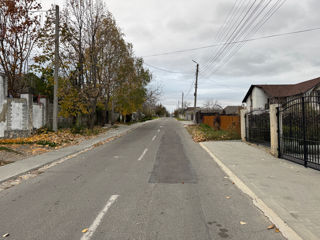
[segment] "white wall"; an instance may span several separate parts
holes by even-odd
[[[7,85],[5,80],[3,76],[1,74],[0,77],[0,137],[4,137],[4,131],[6,130],[7,126],[7,101],[6,97],[7,93]]]
[[[39,129],[40,128],[44,126],[44,106],[41,104],[33,104],[33,128]]]
[[[24,104],[19,102],[13,102],[11,103],[12,107],[12,111],[11,116],[12,121],[11,126],[11,130],[25,130],[24,127],[25,124],[24,123],[23,112],[24,114]]]
[[[246,102],[247,110],[250,111],[257,109],[265,109],[265,105],[268,103],[268,97],[264,91],[260,88],[256,87],[254,87],[252,91],[250,96],[248,97]],[[252,107],[251,104],[251,97],[252,99]]]

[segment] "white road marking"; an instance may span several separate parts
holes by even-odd
[[[105,206],[98,215],[92,224],[89,228],[87,232],[82,236],[81,240],[90,240],[97,228],[100,224],[104,216],[107,212],[108,210],[111,206],[117,199],[120,196],[118,195],[112,195],[108,201]]]
[[[146,148],[143,152],[141,156],[139,157],[138,161],[141,161],[146,153],[147,153],[148,149]]]
[[[155,135],[152,139],[153,142],[155,140],[157,136]]]

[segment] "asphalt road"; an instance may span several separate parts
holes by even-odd
[[[281,234],[266,228],[271,224],[253,204],[249,198],[234,186],[210,157],[198,144],[194,143],[182,125],[174,119],[161,119],[147,124],[116,140],[89,151],[49,169],[45,172],[14,187],[0,192],[0,237],[7,232],[11,235],[5,239],[25,240],[34,239],[40,240],[107,239],[133,239],[164,240],[195,239],[199,240],[218,239],[256,240],[265,239],[284,239]],[[81,232],[88,227],[86,234]]]

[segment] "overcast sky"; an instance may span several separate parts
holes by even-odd
[[[320,43],[320,30],[306,33],[259,40],[246,43],[225,65],[214,72],[215,64],[207,64],[220,47],[211,48],[175,54],[150,57],[144,57],[145,62],[150,65],[176,73],[170,73],[146,66],[153,72],[153,84],[162,86],[163,92],[161,102],[171,111],[176,107],[183,91],[187,96],[187,100],[193,107],[193,96],[194,88],[188,92],[195,78],[196,65],[191,61],[194,60],[200,63],[199,87],[198,92],[198,107],[208,100],[218,100],[223,106],[230,105],[240,105],[244,96],[251,84],[290,84],[320,77]],[[217,38],[219,30],[237,0],[113,0],[105,0],[108,9],[114,16],[125,35],[127,41],[133,44],[136,56],[146,56],[179,50],[201,47],[218,43]],[[320,27],[320,0],[288,0],[253,37],[257,37],[306,29]],[[52,3],[63,5],[64,0],[41,0],[45,10]]]

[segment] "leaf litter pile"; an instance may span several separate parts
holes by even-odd
[[[107,131],[107,129],[99,127],[97,127],[92,130],[85,130],[78,133],[74,133],[73,129],[60,129],[57,133],[50,131],[46,129],[40,129],[30,137],[26,138],[6,139],[0,139],[0,165],[4,165],[24,158],[62,148],[68,146],[77,144],[83,141],[94,137],[97,135]]]
[[[205,124],[201,124],[199,125],[192,125],[186,126],[187,130],[192,137],[195,142],[201,142],[213,140],[217,141],[230,140],[236,140],[240,139],[240,135],[236,132],[231,130],[230,131],[220,130],[216,130]]]

